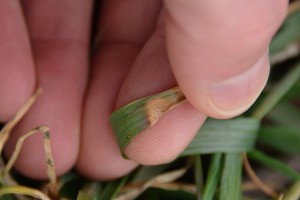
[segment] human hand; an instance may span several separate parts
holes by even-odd
[[[90,27],[93,5],[92,0],[41,1],[37,0],[24,0],[21,7],[19,1],[5,0],[0,2],[0,25],[3,29],[0,33],[0,67],[0,90],[3,97],[0,101],[0,121],[8,121],[17,110],[31,95],[36,85],[43,87],[43,93],[28,114],[17,127],[5,149],[6,156],[11,154],[18,137],[36,126],[47,124],[51,130],[51,144],[57,172],[60,176],[75,165],[78,171],[91,178],[105,180],[122,176],[135,168],[137,163],[153,165],[172,161],[187,146],[203,123],[207,116],[222,118],[234,117],[248,109],[263,89],[269,73],[268,52],[269,42],[285,16],[287,5],[287,0],[267,1],[257,0],[245,3],[239,1],[165,0],[163,5],[160,0],[104,0],[96,26],[96,30],[101,33],[101,41],[89,64],[89,56]],[[125,150],[131,160],[124,160],[121,156],[109,122],[109,116],[116,109],[136,99],[163,91],[179,84],[189,101],[177,107],[163,116],[159,122],[136,137]],[[46,174],[41,136],[34,136],[26,141],[16,165],[18,171],[33,178],[45,178]],[[21,11],[23,7],[24,19]]]

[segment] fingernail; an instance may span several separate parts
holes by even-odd
[[[212,85],[210,89],[210,103],[213,109],[218,113],[218,117],[223,118],[233,117],[238,115],[242,113],[248,109],[255,101],[258,97],[263,89],[266,83],[269,71],[269,66],[268,61],[264,57],[252,67],[248,70],[239,75],[235,76],[234,77],[220,82]]]

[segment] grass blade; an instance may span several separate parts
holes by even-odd
[[[170,167],[170,164],[161,164],[163,165],[151,166],[140,166],[136,173],[134,174],[132,180],[131,178],[130,183],[134,184],[138,184],[142,182],[144,182],[162,173],[169,167]]]
[[[298,181],[296,182],[289,188],[287,192],[286,191],[283,197],[283,200],[298,200],[300,197],[300,182]]]
[[[142,184],[141,184],[134,188],[130,188],[127,192],[125,192],[116,198],[116,200],[129,200],[134,199],[147,189],[150,187],[155,187],[157,186],[161,188],[162,184],[166,183],[170,183],[174,181],[184,175],[190,167],[190,163],[187,164],[187,165],[179,169],[167,172],[159,175],[149,180]]]
[[[215,194],[218,182],[219,182],[221,174],[221,167],[222,155],[221,153],[217,153],[213,155],[210,165],[208,173],[207,180],[204,187],[202,199],[205,200],[212,200]]]
[[[300,174],[291,168],[280,161],[267,155],[262,152],[258,150],[255,150],[250,152],[249,151],[248,155],[250,158],[262,164],[275,170],[279,172],[285,176],[295,181],[299,181],[300,179]]]
[[[82,177],[77,173],[73,171],[70,171],[68,172],[59,178],[57,185],[58,190],[61,192],[60,189],[61,191],[64,187],[65,186],[69,183],[74,182],[77,180],[83,179],[80,181],[83,182],[84,182],[83,177]]]
[[[103,188],[102,187],[102,183],[101,183],[97,181],[91,181],[86,184],[85,184],[83,188],[80,188],[82,189],[80,190],[89,196],[94,200],[100,200],[100,196]]]
[[[46,126],[39,126],[26,134],[20,137],[17,143],[14,151],[8,162],[4,168],[1,172],[1,176],[3,177],[7,175],[13,166],[20,152],[21,148],[23,144],[26,139],[34,134],[39,133],[43,133],[44,137],[43,138],[45,153],[46,160],[47,164],[47,174],[50,181],[49,186],[49,191],[52,195],[57,196],[57,181],[56,177],[54,161],[52,155],[50,144],[50,139],[49,128]]]
[[[170,110],[184,102],[186,99],[179,87],[176,87],[171,89],[158,94],[157,94],[139,99],[117,110],[111,115],[110,120],[119,144],[120,150],[125,158],[124,150],[126,147],[136,135],[155,124],[162,116]]]
[[[282,50],[288,46],[290,44],[300,39],[300,12],[293,12],[295,13],[289,15],[285,20],[280,29],[276,35],[273,39],[270,45],[270,53],[273,54]]]
[[[259,130],[258,137],[258,141],[259,143],[285,153],[290,153],[294,154],[296,153],[300,153],[300,144],[299,146],[300,140],[300,129],[296,127],[286,126],[264,126]]]
[[[45,200],[50,200],[50,198],[40,191],[35,189],[30,188],[23,186],[5,186],[0,188],[0,196],[8,194],[16,194],[27,195],[38,199]]]
[[[116,180],[108,182],[99,198],[100,200],[113,199],[114,199],[119,192],[120,190],[126,182],[128,178],[128,176],[124,176],[123,178]]]
[[[242,157],[240,153],[229,153],[225,154],[223,171],[222,174],[221,180],[220,195],[220,199],[223,200],[237,200],[241,199],[241,185],[242,165]]]
[[[82,191],[79,191],[77,198],[77,200],[93,200],[93,198],[88,194]]]
[[[263,118],[279,101],[299,79],[300,77],[300,62],[298,62],[293,69],[288,72],[276,85],[272,90],[265,98],[255,110],[255,111],[252,116],[253,117],[259,120]]]
[[[225,120],[221,120],[209,119],[200,130],[191,143],[182,153],[181,156],[193,155],[220,152],[246,152],[252,149],[254,145],[256,138],[256,134],[258,130],[259,126],[259,122],[252,118],[234,118],[236,119]]]
[[[200,155],[196,156],[195,157],[195,177],[196,191],[197,189],[196,195],[198,200],[201,200],[203,187],[203,177],[202,164]]]

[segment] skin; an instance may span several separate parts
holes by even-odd
[[[236,116],[248,109],[258,96],[266,83],[269,71],[268,46],[272,37],[285,17],[288,0],[254,0],[246,3],[234,0],[222,1],[191,0],[187,1],[177,0],[103,0],[100,10],[95,29],[101,34],[101,41],[90,59],[89,48],[93,0],[42,1],[38,0],[3,0],[0,4],[0,67],[0,92],[3,96],[0,100],[0,120],[4,122],[9,120],[18,109],[32,94],[36,86],[42,86],[44,91],[28,114],[14,130],[11,138],[5,148],[5,156],[10,156],[18,137],[38,125],[47,124],[51,130],[51,144],[58,176],[75,166],[81,174],[94,179],[103,180],[114,179],[132,171],[139,163],[149,165],[160,164],[172,161],[189,143],[208,116],[225,119]],[[116,109],[136,99],[166,90],[177,85],[181,87],[188,100],[165,115],[152,127],[139,134],[125,150],[131,160],[124,160],[121,156],[109,122],[109,115]],[[32,178],[41,179],[46,178],[46,173],[41,136],[37,135],[26,141],[15,167],[21,173]]]

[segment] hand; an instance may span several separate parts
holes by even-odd
[[[22,104],[32,95],[34,89],[37,85],[43,87],[43,93],[28,114],[15,129],[12,137],[6,146],[5,153],[9,156],[12,152],[18,137],[39,125],[48,125],[51,130],[51,142],[57,173],[61,175],[74,166],[83,174],[91,178],[105,180],[119,177],[133,170],[138,163],[150,165],[171,162],[187,146],[203,123],[207,116],[224,119],[236,116],[247,110],[259,95],[265,84],[269,73],[268,50],[269,42],[285,16],[288,0],[250,1],[246,3],[238,1],[174,0],[104,0],[94,28],[100,36],[100,41],[90,63],[90,41],[92,12],[94,8],[92,0],[73,0],[57,1],[23,0],[21,6],[18,0],[2,0],[0,4],[0,67],[0,91],[2,95],[0,102],[0,121],[8,121]],[[109,116],[116,109],[136,99],[166,90],[177,85],[180,86],[190,103],[184,103],[168,113],[154,126],[140,134],[127,146],[126,153],[132,160],[124,160],[121,156],[109,122]],[[36,135],[26,141],[15,168],[25,175],[34,178],[45,178],[46,174],[41,136]]]

